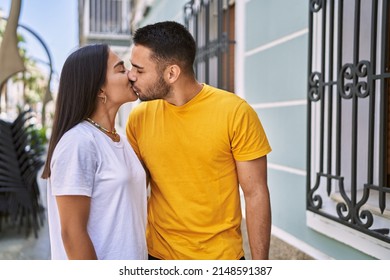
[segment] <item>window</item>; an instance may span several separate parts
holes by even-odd
[[[197,1],[193,0],[186,4],[184,8],[185,20],[185,24],[196,40],[197,46],[197,55],[194,66],[196,75],[199,80],[211,85],[233,92],[234,92],[234,5],[234,1],[222,0]]]
[[[309,226],[378,258],[389,258],[390,239],[389,235],[390,223],[390,140],[390,104],[389,95],[390,61],[389,26],[390,6],[386,0],[361,1],[357,0],[310,0],[309,11],[308,85],[308,152],[307,205]],[[341,225],[345,233],[341,238],[340,232],[329,230],[331,223]],[[319,226],[318,220],[327,220],[328,225]],[[350,238],[349,234],[362,237],[359,241]],[[367,242],[375,243],[379,246],[367,246]]]
[[[118,35],[121,34],[130,34],[130,14],[129,1],[123,0],[89,0],[89,33],[96,34],[109,34],[113,33]]]

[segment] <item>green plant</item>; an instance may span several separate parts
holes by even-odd
[[[48,140],[46,134],[47,129],[46,127],[38,128],[34,126],[29,128],[27,132],[28,132],[30,139],[30,148],[34,150],[36,154],[41,155],[43,154],[45,150],[45,146]]]

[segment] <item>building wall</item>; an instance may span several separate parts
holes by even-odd
[[[144,25],[160,21],[171,20],[183,23],[184,21],[183,13],[184,9],[184,5],[190,1],[186,0],[168,0],[170,1],[162,0],[154,0],[149,13],[147,15],[139,24]]]
[[[273,224],[273,234],[283,240],[317,259],[368,259],[372,257],[308,228],[306,224],[306,131],[307,119],[306,115],[308,22],[308,1],[296,0],[236,0],[236,67],[235,71],[236,87],[236,93],[246,99],[256,110],[261,120],[273,149],[269,157],[268,179],[271,197]],[[174,20],[183,23],[183,7],[187,0],[177,0],[171,1],[155,0],[151,9],[146,18],[141,21],[140,25],[166,20]]]
[[[299,248],[316,258],[351,259],[366,259],[370,257],[352,248],[325,236],[310,229],[306,226],[306,128],[307,118],[306,114],[307,78],[308,7],[308,1],[294,0],[253,0],[245,2],[245,14],[244,27],[245,31],[244,76],[244,97],[257,111],[269,138],[273,151],[269,156],[269,181],[273,218],[273,231],[278,237]]]

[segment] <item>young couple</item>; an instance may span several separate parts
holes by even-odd
[[[133,36],[133,47],[130,60],[132,68],[127,71],[122,60],[105,45],[101,44],[82,47],[68,57],[62,70],[51,139],[49,145],[46,163],[42,177],[48,179],[48,210],[52,259],[181,259],[238,260],[244,258],[243,241],[240,227],[242,219],[239,186],[243,192],[245,200],[245,216],[252,259],[267,259],[270,241],[271,214],[267,178],[267,155],[271,150],[257,114],[244,100],[231,93],[197,82],[193,69],[196,47],[193,37],[182,25],[174,22],[161,22],[138,29]],[[126,137],[115,131],[115,118],[120,105],[139,99],[143,101],[130,114],[126,128]],[[152,189],[147,199],[147,185]]]

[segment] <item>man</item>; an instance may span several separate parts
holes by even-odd
[[[193,67],[197,45],[190,33],[180,24],[168,21],[146,26],[137,30],[133,38],[134,44],[130,60],[132,66],[129,77],[133,84],[133,88],[143,102],[133,110],[129,117],[126,130],[128,138],[150,175],[151,194],[149,199],[147,240],[150,259],[243,259],[244,255],[240,225],[242,219],[240,201],[239,184],[244,192],[246,211],[246,222],[252,259],[267,259],[269,250],[271,219],[270,203],[267,182],[267,163],[266,156],[271,150],[261,124],[256,113],[244,100],[233,94],[198,82],[195,78]]]

